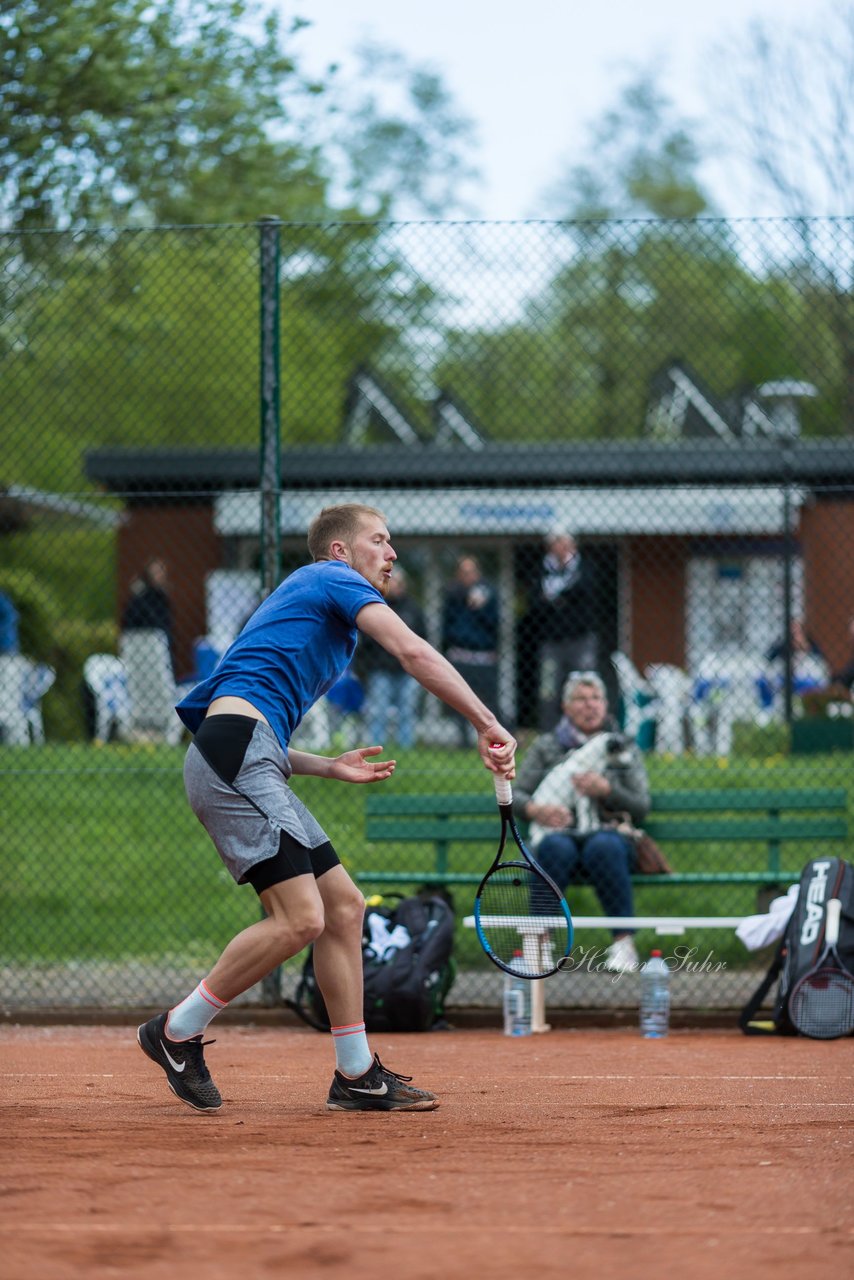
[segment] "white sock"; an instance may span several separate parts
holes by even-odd
[[[373,1063],[373,1056],[369,1048],[365,1030],[365,1022],[331,1028],[336,1056],[336,1067],[343,1074],[351,1078],[356,1078],[364,1074]]]
[[[169,1012],[165,1028],[167,1037],[172,1040],[181,1041],[189,1039],[202,1033],[216,1014],[220,1012],[228,1004],[214,995],[202,980],[192,992]]]

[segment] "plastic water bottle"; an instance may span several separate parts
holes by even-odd
[[[529,980],[510,974],[505,974],[503,1004],[504,1034],[512,1036],[524,1036],[532,1034],[532,1016],[531,985]],[[514,953],[514,967],[523,968],[521,951]]]
[[[660,1038],[667,1035],[669,1027],[670,999],[670,970],[662,958],[660,950],[653,950],[649,959],[642,967],[640,973],[640,1033],[647,1038]]]

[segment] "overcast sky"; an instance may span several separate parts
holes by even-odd
[[[477,160],[485,181],[475,198],[482,217],[496,219],[544,216],[543,192],[578,155],[571,150],[574,134],[583,143],[587,125],[609,107],[635,67],[660,67],[658,81],[684,115],[697,120],[701,132],[712,129],[705,83],[711,46],[745,31],[754,17],[799,28],[816,21],[822,6],[813,0],[647,0],[642,5],[635,0],[520,0],[508,5],[492,0],[274,0],[284,15],[299,14],[312,22],[312,28],[299,34],[297,45],[304,67],[317,73],[330,63],[352,64],[352,49],[369,37],[439,71],[462,111],[476,122],[480,144]],[[711,163],[703,176],[718,206],[727,214],[747,216],[776,211],[758,206],[749,190],[736,190]]]

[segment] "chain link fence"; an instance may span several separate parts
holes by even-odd
[[[518,733],[521,793],[533,795],[544,734],[586,732],[562,692],[571,671],[601,678],[612,727],[635,746],[652,802],[648,819],[674,874],[644,878],[630,841],[614,865],[560,849],[549,854],[576,916],[743,916],[766,911],[817,852],[851,857],[854,643],[854,224],[851,219],[605,223],[285,225],[267,218],[256,225],[0,235],[2,447],[0,478],[0,830],[3,998],[6,1009],[163,1006],[194,986],[232,934],[259,913],[253,891],[232,885],[184,799],[181,770],[186,741],[172,709],[177,692],[205,675],[265,594],[306,558],[305,529],[320,506],[349,499],[376,504],[387,516],[402,570],[400,608]],[[362,642],[352,668],[300,727],[298,745],[326,753],[377,739],[400,761],[383,795],[422,796],[433,826],[384,838],[366,806],[376,789],[294,781],[367,894],[445,884],[459,917],[454,1005],[498,1006],[500,982],[462,923],[495,845],[475,830],[442,840],[448,797],[492,794],[465,725]],[[646,927],[634,939],[642,956],[656,943],[675,956],[674,1001],[689,1010],[740,1006],[769,961],[768,947],[750,952],[729,929],[699,929],[663,941]],[[549,982],[551,1007],[626,1008],[637,1003],[637,978],[601,968],[611,929],[579,929],[573,967]],[[273,1003],[294,990],[300,957],[242,1001]]]

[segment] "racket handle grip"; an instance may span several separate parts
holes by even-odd
[[[510,805],[512,802],[512,790],[509,778],[504,773],[494,773],[493,778],[497,800],[499,805]],[[500,743],[491,743],[491,749],[496,750],[501,748],[504,744]]]
[[[499,805],[510,805],[512,802],[512,789],[510,781],[506,775],[498,773],[494,773],[493,778],[496,796]]]
[[[827,901],[825,927],[825,944],[829,946],[836,946],[838,942],[841,916],[841,901],[837,898],[832,898]]]

